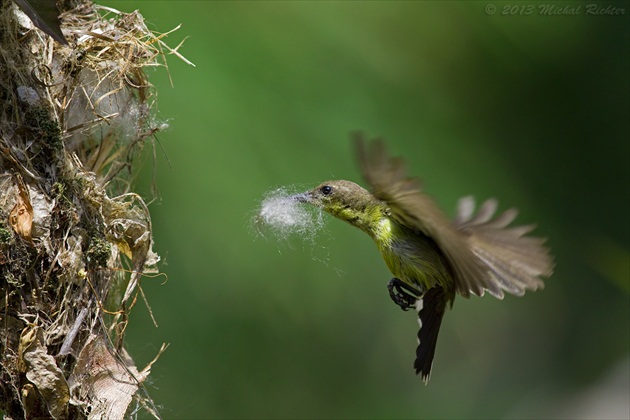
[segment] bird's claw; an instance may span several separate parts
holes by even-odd
[[[392,278],[387,285],[391,299],[404,311],[406,311],[413,307],[420,296],[421,292],[403,282],[397,278]]]

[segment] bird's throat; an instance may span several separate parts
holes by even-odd
[[[327,209],[332,215],[364,231],[378,242],[389,241],[392,232],[391,220],[388,215],[386,209],[381,205],[375,205],[358,208],[348,207],[343,207],[332,209]]]

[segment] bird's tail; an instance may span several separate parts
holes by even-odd
[[[541,238],[524,236],[529,232],[534,229],[534,225],[507,227],[518,215],[517,209],[510,209],[493,219],[492,218],[497,208],[497,200],[488,200],[483,203],[476,215],[473,214],[475,205],[473,197],[461,198],[458,204],[458,213],[454,223],[455,227],[465,235],[473,253],[487,270],[487,275],[484,286],[494,297],[503,298],[503,291],[519,296],[523,295],[527,289],[532,290],[545,287],[539,276],[548,277],[553,273],[553,259],[549,254],[547,248],[543,246],[545,239]]]
[[[418,312],[418,320],[420,327],[418,334],[418,346],[416,350],[416,358],[414,365],[417,374],[421,374],[421,377],[425,384],[429,381],[438,335],[442,320],[446,308],[447,300],[442,287],[436,287],[428,290],[416,303],[416,309]]]

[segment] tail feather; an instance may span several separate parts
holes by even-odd
[[[487,267],[487,280],[499,288],[488,289],[496,298],[503,298],[503,291],[520,297],[527,290],[534,290],[544,287],[543,280],[539,277],[549,277],[553,271],[553,259],[549,254],[549,250],[544,246],[545,238],[523,236],[535,229],[535,225],[528,225],[508,227],[518,214],[517,209],[509,209],[494,219],[492,217],[498,205],[495,200],[488,200],[480,208],[476,216],[474,213],[474,201],[470,196],[460,200],[458,207],[458,214],[454,222],[457,229],[466,235],[469,244],[473,253]]]
[[[414,366],[416,373],[421,375],[422,380],[427,384],[429,380],[439,331],[446,306],[447,301],[443,289],[439,287],[430,289],[417,301],[416,306],[418,313],[420,329],[418,333],[418,344]]]

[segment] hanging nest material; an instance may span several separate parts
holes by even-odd
[[[165,65],[164,54],[179,54],[162,41],[163,36],[148,30],[139,12],[128,14],[83,2],[62,2],[61,27],[69,45],[62,45],[43,33],[9,0],[0,1],[0,411],[13,418],[54,417],[122,418],[134,407],[143,407],[158,418],[158,414],[143,385],[153,362],[140,371],[124,348],[125,331],[131,309],[139,296],[145,298],[139,283],[142,277],[155,272],[159,257],[154,253],[150,215],[143,199],[130,190],[134,165],[146,140],[165,126],[153,119],[154,92],[143,71],[148,66]]]

